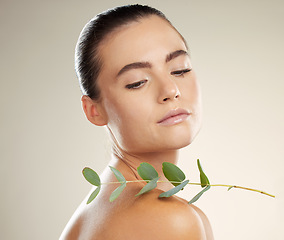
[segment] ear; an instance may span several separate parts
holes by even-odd
[[[95,101],[93,100],[89,97],[85,95],[83,95],[81,99],[82,103],[82,107],[87,118],[90,122],[98,126],[102,126],[107,124],[107,115],[102,105],[102,102],[100,101]]]

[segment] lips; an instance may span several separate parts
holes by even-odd
[[[160,125],[167,126],[174,125],[180,123],[184,121],[188,118],[190,114],[187,110],[179,108],[178,109],[170,110],[162,119],[157,122]]]

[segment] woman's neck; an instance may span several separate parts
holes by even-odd
[[[129,153],[122,150],[117,147],[113,147],[113,153],[111,163],[112,166],[120,168],[126,176],[131,176],[135,179],[142,180],[138,173],[137,169],[142,162],[146,162],[152,165],[157,171],[161,181],[168,181],[164,176],[162,169],[162,162],[170,162],[177,165],[178,157],[178,150],[170,150],[162,152],[140,153]],[[169,190],[173,186],[170,184],[158,184],[158,188],[165,191]]]

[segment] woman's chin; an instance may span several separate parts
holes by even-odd
[[[172,150],[177,149],[175,150],[181,149],[187,146],[188,146],[194,141],[195,137],[196,136],[192,137],[194,136],[190,136],[186,138],[175,139],[175,141],[171,142],[170,142],[167,144],[168,148]]]
[[[156,145],[149,146],[146,150],[146,148],[140,150],[142,151],[139,152],[163,152],[167,151],[178,150],[183,148],[191,144],[194,140],[196,135],[194,136],[190,136],[174,138],[162,139],[164,140],[159,143],[156,143]]]
[[[168,146],[169,148],[176,149],[180,149],[185,147],[191,144],[199,133],[200,129],[199,127],[197,128],[192,129],[192,127],[186,127],[188,128],[184,128],[183,131],[179,131],[174,133],[174,136],[170,138],[169,136],[167,139],[167,141],[165,141],[164,146]]]
[[[152,135],[150,142],[148,137],[140,136],[134,139],[130,137],[123,139],[126,141],[117,141],[122,149],[127,152],[132,153],[139,153],[162,152],[170,150],[177,150],[185,147],[189,145],[193,142],[195,138],[198,134],[200,127],[193,127],[192,125],[188,125],[184,126],[180,125],[175,128],[167,129],[162,130],[164,131],[159,131]]]

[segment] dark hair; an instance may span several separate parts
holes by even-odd
[[[98,50],[101,42],[111,33],[115,30],[134,21],[138,21],[142,18],[153,15],[160,17],[168,22],[172,26],[170,22],[163,13],[156,9],[145,5],[127,5],[113,8],[99,14],[90,20],[83,29],[80,35],[76,46],[75,57],[75,68],[79,81],[81,90],[83,94],[88,96],[94,100],[100,100],[100,91],[97,85],[97,81],[102,65],[102,61],[99,55],[99,51]]]

